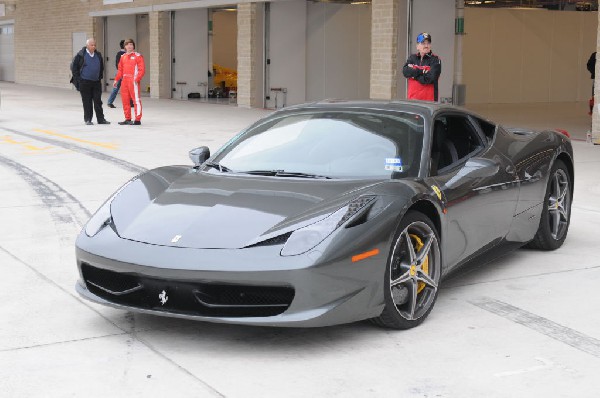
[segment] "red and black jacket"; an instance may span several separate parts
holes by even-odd
[[[408,99],[413,99],[433,101],[438,101],[438,80],[441,73],[441,61],[439,57],[431,52],[421,57],[417,54],[410,55],[403,67],[403,74],[408,80]]]

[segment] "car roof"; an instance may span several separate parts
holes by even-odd
[[[350,109],[367,109],[389,111],[400,111],[431,116],[438,111],[444,109],[459,111],[465,113],[471,113],[464,109],[451,105],[428,101],[406,100],[391,100],[387,101],[381,100],[348,100],[329,99],[320,101],[302,104],[287,107],[277,112],[295,111],[308,111],[318,109],[322,110],[329,109],[341,110]]]

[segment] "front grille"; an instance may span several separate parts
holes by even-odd
[[[82,263],[81,269],[86,286],[90,292],[112,303],[136,308],[181,314],[214,317],[265,317],[278,315],[284,312],[290,306],[295,294],[294,289],[289,286],[264,286],[215,283],[174,280],[163,280],[130,273],[123,273],[96,268],[86,263]]]

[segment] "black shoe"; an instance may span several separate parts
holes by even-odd
[[[112,108],[116,108],[115,105],[111,104],[113,103],[109,103],[108,102],[107,107]]]
[[[91,121],[85,121],[85,124],[88,125],[93,125],[93,122]]]
[[[97,124],[110,124],[110,122],[106,120],[101,120],[103,121],[98,121]]]
[[[141,125],[141,121],[137,120],[132,123],[134,125]]]
[[[118,122],[119,125],[130,125],[134,123],[130,120],[124,120],[126,121]]]

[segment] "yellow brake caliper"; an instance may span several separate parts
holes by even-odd
[[[414,234],[410,234],[411,239],[414,246],[415,253],[417,253],[424,245],[420,237]],[[429,269],[428,265],[429,261],[429,255],[424,260],[422,266],[422,271],[428,275],[429,275]],[[417,293],[420,293],[425,287],[426,285],[423,281],[418,283]],[[411,274],[413,274],[415,265],[411,263]]]

